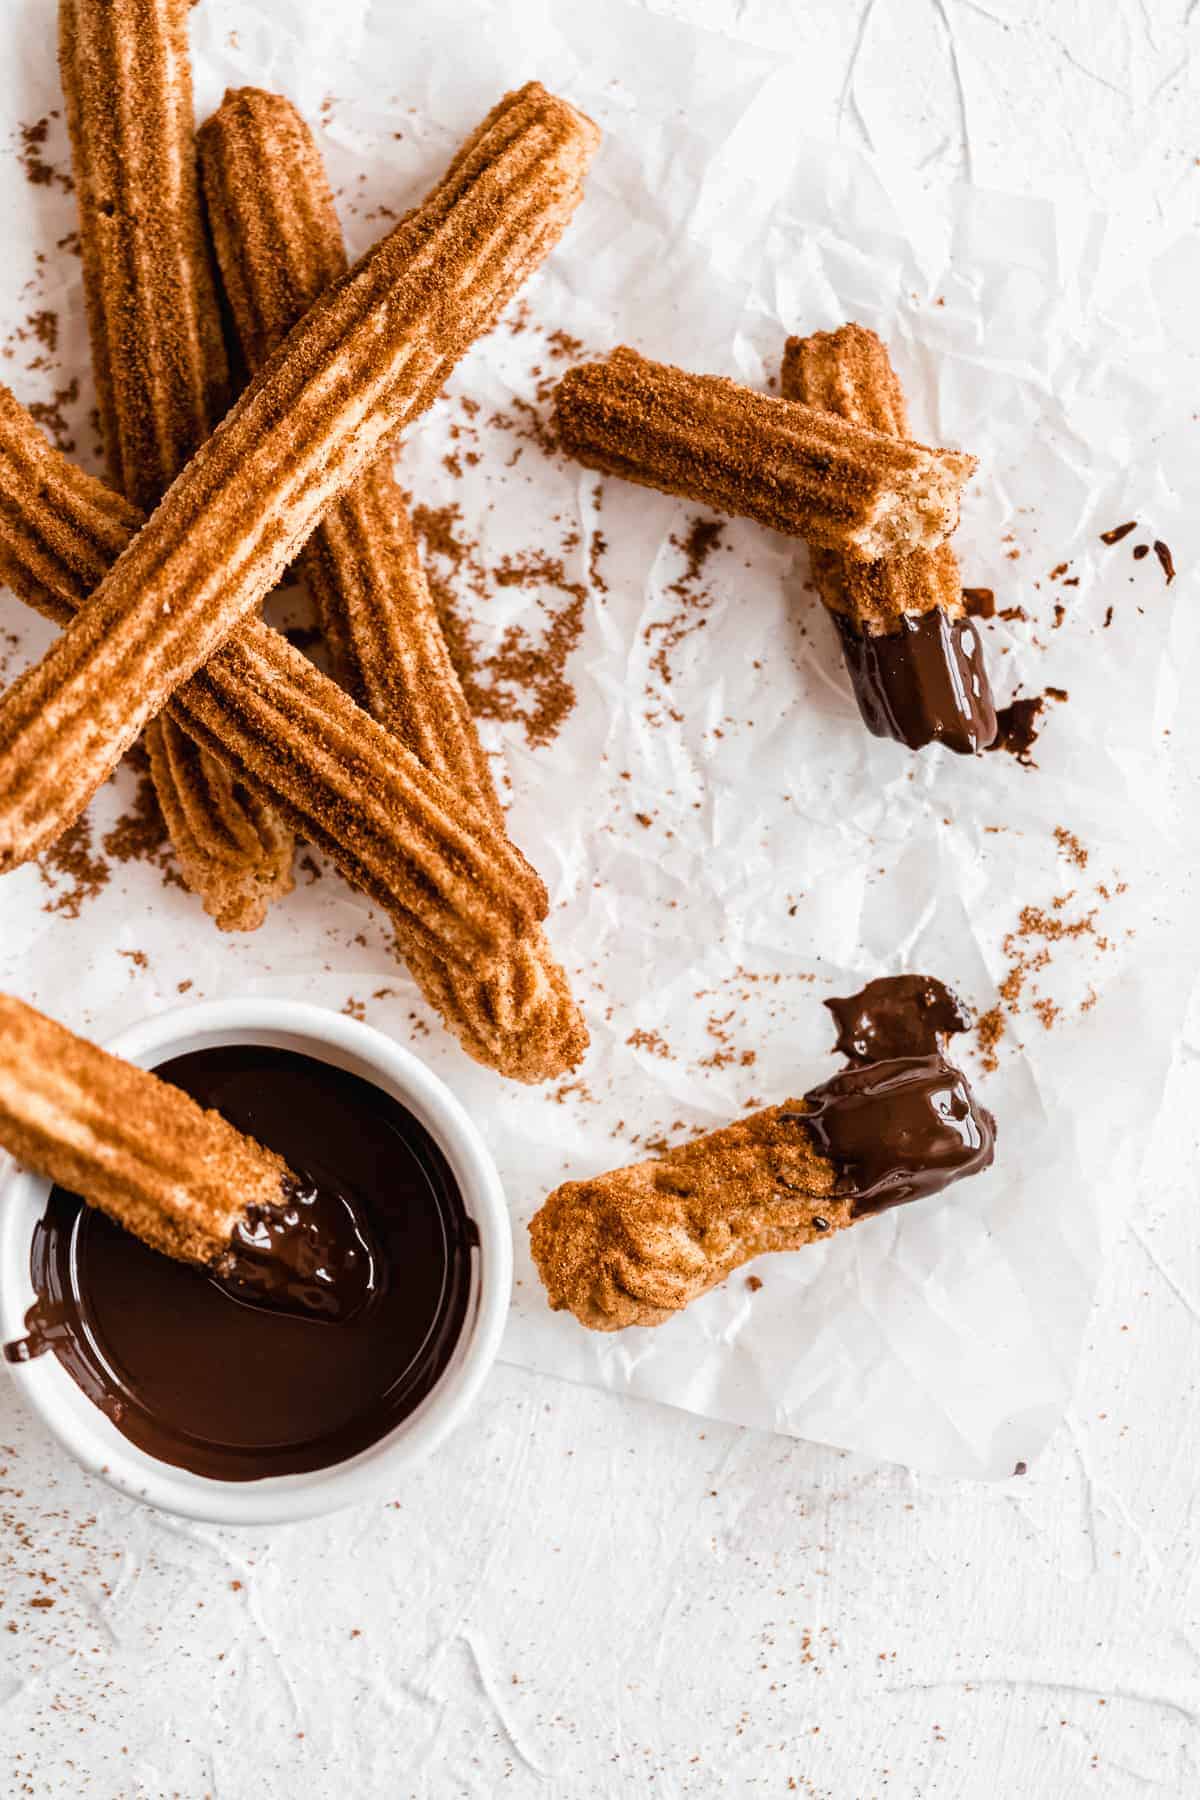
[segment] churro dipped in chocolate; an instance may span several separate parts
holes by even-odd
[[[367,1299],[373,1278],[370,1248],[361,1220],[344,1199],[291,1172],[282,1159],[153,1074],[101,1050],[15,998],[0,993],[0,1146],[35,1172],[81,1195],[154,1250],[207,1269],[241,1298],[270,1307],[344,1317]]]
[[[79,217],[85,297],[102,435],[112,484],[139,508],[151,508],[226,411],[231,391],[217,299],[203,228],[194,143],[186,0],[59,0],[59,50]],[[255,929],[273,900],[291,890],[294,840],[283,822],[166,718],[148,724],[145,737],[153,782],[185,881],[222,929]]]
[[[329,854],[343,875],[399,920],[413,940],[482,970],[510,951],[545,912],[543,885],[505,838],[281,636],[255,617],[172,697],[171,712],[189,735],[216,754],[255,796],[276,807],[294,828]],[[51,446],[25,409],[0,385],[0,575],[27,604],[60,624],[86,609],[89,596],[143,522],[134,508]]]
[[[865,560],[938,545],[957,524],[960,489],[976,465],[973,456],[897,440],[833,415],[761,394],[724,378],[688,373],[621,347],[606,360],[571,369],[560,382],[556,397],[555,423],[563,449],[587,466],[711,506]]]
[[[957,557],[948,541],[931,550],[922,549],[864,564],[813,543],[810,560],[818,593],[838,626],[844,656],[863,720],[874,735],[893,738],[916,750],[935,740],[964,755],[985,749],[996,736],[996,716],[978,628],[966,614]],[[854,323],[832,332],[788,339],[781,378],[784,397],[837,415],[863,427],[898,438],[909,436],[904,392],[878,335]]]
[[[342,682],[360,704],[503,831],[504,819],[488,763],[464,697],[426,581],[406,507],[386,454],[328,509],[302,552],[298,566],[317,602],[324,637]],[[347,268],[343,240],[321,157],[307,127],[287,99],[252,88],[229,94],[199,136],[211,228],[222,278],[245,361],[254,374],[304,313]],[[540,1081],[562,1074],[581,1059],[588,1035],[564,974],[540,929],[532,931],[483,979],[458,962],[435,959],[403,932],[401,946],[423,992],[473,1057],[512,1079]]]
[[[255,608],[295,555],[327,506],[365,470],[395,433],[421,416],[476,337],[490,329],[517,288],[543,261],[574,214],[599,136],[594,125],[568,104],[532,83],[500,102],[434,192],[311,309],[173,484],[155,513],[97,590],[86,610],[0,700],[0,871],[37,854],[75,818],[138,732]]]
[[[838,1232],[870,1214],[929,1195],[991,1165],[996,1125],[941,1050],[947,1032],[964,1029],[967,1020],[948,991],[932,978],[907,976],[873,983],[861,994],[833,1004],[850,1067],[815,1089],[645,1161],[586,1181],[566,1183],[551,1195],[530,1224],[532,1254],[553,1310],[569,1309],[585,1325],[597,1331],[661,1323],[749,1260],[765,1252],[797,1249]]]

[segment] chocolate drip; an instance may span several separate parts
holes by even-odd
[[[450,1169],[429,1134],[406,1109],[369,1082],[313,1059],[263,1046],[228,1046],[174,1059],[157,1072],[280,1154],[306,1181],[285,1212],[253,1224],[220,1276],[159,1256],[63,1188],[52,1191],[30,1259],[37,1300],[26,1319],[27,1338],[4,1348],[10,1362],[52,1350],[78,1384],[130,1440],[161,1460],[219,1480],[247,1480],[327,1467],[369,1447],[414,1411],[448,1368],[469,1313],[475,1232]]]
[[[996,716],[978,630],[969,617],[953,618],[937,607],[917,617],[903,616],[899,630],[882,635],[862,634],[842,616],[835,615],[845,660],[862,718],[873,735],[892,738],[915,750],[937,741],[959,754],[974,754],[990,745],[996,730]]]
[[[995,1152],[995,1121],[977,1102],[964,1076],[938,1054],[890,1059],[846,1070],[804,1096],[811,1110],[800,1116],[821,1153],[833,1164],[839,1178],[834,1194],[851,1197],[853,1216],[862,1216],[934,1194],[956,1180],[989,1167]]]
[[[970,1029],[970,1017],[957,997],[939,979],[917,973],[874,979],[859,993],[845,998],[829,998],[824,1003],[834,1016],[838,1034],[835,1050],[857,1066],[895,1058],[927,1056],[940,1052],[947,1037]]]

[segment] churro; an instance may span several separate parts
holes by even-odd
[[[284,1205],[289,1174],[284,1161],[155,1076],[99,1049],[15,998],[0,993],[0,1145],[32,1170],[78,1193],[152,1247],[177,1259],[211,1267],[228,1253],[235,1231],[252,1212]]]
[[[965,615],[958,561],[949,541],[865,564],[813,543],[811,550],[812,575],[821,599],[834,617],[862,716],[874,735],[892,737],[916,750],[935,740],[964,755],[984,749],[995,737],[996,719],[978,627]],[[835,414],[865,428],[903,440],[909,431],[904,393],[884,345],[874,332],[850,323],[833,332],[788,338],[783,361],[782,390],[784,398]]]
[[[605,361],[582,365],[566,373],[557,389],[555,419],[563,449],[587,466],[702,503],[865,560],[940,543],[957,523],[960,489],[976,464],[971,456],[896,440],[824,412],[761,394],[723,378],[688,373],[621,347]]]
[[[435,952],[483,969],[509,951],[545,911],[545,893],[539,880],[499,833],[293,647],[258,619],[252,619],[171,699],[171,716],[224,763],[252,794],[277,807],[292,826],[329,854],[345,877],[403,922],[405,933]],[[62,625],[88,609],[88,596],[138,531],[143,518],[134,508],[55,449],[8,390],[0,386],[0,575],[27,604]]]
[[[201,216],[187,40],[187,0],[60,0],[59,54],[77,199],[85,296],[101,428],[111,481],[135,506],[151,508],[224,412],[231,393],[217,298]],[[291,891],[294,839],[272,810],[249,794],[169,721],[159,719],[145,729],[152,779],[185,882],[222,929],[255,929],[273,900]]]
[[[589,1180],[565,1183],[550,1196],[530,1224],[531,1251],[553,1310],[569,1309],[588,1328],[603,1330],[660,1323],[763,1252],[793,1250],[830,1236],[869,1215],[934,1193],[991,1165],[996,1124],[943,1053],[945,1037],[966,1027],[967,1018],[948,990],[931,977],[903,976],[875,981],[855,997],[830,1002],[849,1067],[800,1098],[790,1099],[648,1160]]]
[[[317,602],[324,639],[345,687],[384,725],[395,732],[420,759],[504,829],[503,811],[426,583],[405,502],[385,455],[331,506],[301,552],[298,566]],[[287,99],[257,89],[233,92],[201,130],[200,147],[217,259],[242,353],[252,375],[273,352],[295,323],[347,267],[342,237],[323,164],[309,130]],[[537,1082],[564,1073],[582,1057],[588,1035],[564,975],[540,929],[526,938],[482,980],[460,964],[433,959],[411,940],[401,943],[421,990],[472,1056],[511,1078]]]
[[[376,458],[389,438],[424,412],[475,338],[492,327],[508,299],[550,252],[578,205],[599,133],[576,109],[531,84],[501,101],[434,192],[313,307],[173,484],[155,513],[97,590],[87,608],[0,702],[0,870],[36,855],[74,819],[146,722],[254,609],[297,552],[325,508]]]

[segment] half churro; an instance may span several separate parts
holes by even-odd
[[[823,412],[764,395],[724,378],[688,373],[621,347],[605,361],[582,365],[566,373],[557,389],[555,419],[563,449],[589,467],[750,518],[785,533],[867,560],[941,542],[957,524],[960,489],[976,465],[973,456],[897,440]]]
[[[509,298],[550,252],[581,200],[583,178],[599,140],[595,126],[566,103],[531,83],[499,103],[434,192],[311,309],[192,460],[80,615],[34,667],[16,680],[0,703],[0,871],[37,854],[74,819],[142,727],[254,609],[294,556],[329,503],[362,473],[391,437],[422,414],[475,338],[492,327]]]
[[[426,581],[405,503],[385,455],[331,506],[301,552],[298,566],[316,600],[324,637],[339,675],[353,696],[418,756],[504,830],[504,819],[488,763],[464,697]],[[346,257],[334,203],[316,143],[294,107],[282,96],[245,88],[229,95],[200,133],[201,159],[218,262],[243,356],[253,374],[321,294],[346,271]],[[482,980],[458,963],[435,960],[410,940],[401,944],[415,979],[472,1056],[511,1078],[537,1082],[564,1073],[582,1057],[588,1035],[564,974],[540,930],[532,932]]]
[[[882,1210],[930,1195],[992,1164],[996,1122],[977,1102],[966,1079],[941,1053],[946,1035],[965,1028],[966,1017],[943,985],[928,977],[904,976],[872,982],[861,994],[831,1004],[850,1066],[815,1089],[642,1162],[584,1181],[568,1182],[551,1194],[530,1224],[531,1250],[553,1310],[567,1309],[592,1330],[661,1323],[759,1253],[799,1249]]]
[[[171,700],[172,715],[256,796],[279,809],[292,826],[329,854],[344,876],[401,921],[406,934],[438,953],[484,968],[506,953],[545,912],[545,893],[539,880],[501,835],[282,637],[256,618],[249,621]],[[56,450],[8,390],[0,385],[0,575],[26,603],[60,624],[87,610],[88,597],[143,523],[135,509]]]
[[[101,428],[111,481],[134,505],[150,509],[222,416],[231,394],[216,292],[202,220],[193,133],[193,110],[187,38],[187,0],[59,0],[59,54],[77,199],[85,296]],[[153,783],[186,882],[222,929],[252,929],[260,925],[272,900],[291,890],[294,842],[290,830],[168,719],[149,723],[145,736]]]
[[[813,543],[810,562],[817,591],[838,626],[843,652],[862,716],[874,735],[894,738],[914,750],[936,740],[963,755],[983,750],[995,737],[996,717],[978,627],[966,616],[957,557],[948,541],[937,546],[864,564]],[[854,323],[833,332],[788,338],[782,365],[783,397],[838,415],[857,425],[901,439],[909,436],[904,392],[878,335]]]

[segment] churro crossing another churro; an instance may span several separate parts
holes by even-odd
[[[688,373],[621,347],[606,360],[571,369],[557,386],[555,421],[564,449],[585,465],[758,522],[864,561],[938,545],[957,524],[960,489],[976,465],[973,456],[897,440],[831,414],[758,393],[724,378]]]
[[[995,737],[996,719],[978,626],[966,614],[957,558],[949,541],[865,564],[815,543],[811,547],[812,574],[822,601],[833,615],[862,716],[874,735],[894,738],[915,750],[935,740],[964,755],[984,749]],[[854,323],[834,331],[789,338],[782,363],[783,396],[900,440],[909,434],[904,392],[878,335]]]
[[[428,589],[406,506],[386,456],[374,464],[328,509],[301,554],[298,566],[317,602],[323,633],[338,673],[351,694],[416,755],[504,830],[503,811]],[[210,222],[222,278],[244,358],[252,373],[268,358],[308,307],[346,270],[345,254],[333,200],[318,150],[306,125],[286,99],[254,88],[230,92],[199,138]],[[588,1035],[566,979],[541,930],[533,930],[484,978],[457,962],[436,958],[402,932],[402,947],[418,984],[472,1056],[516,1080],[539,1081],[561,1074],[580,1060]]]
[[[231,390],[217,299],[203,227],[194,143],[186,0],[59,0],[59,53],[78,208],[85,297],[102,435],[112,482],[135,506],[151,508],[226,410]],[[145,728],[152,780],[186,882],[223,929],[253,929],[261,923],[271,902],[291,889],[294,839],[282,821],[166,717]]]
[[[583,179],[599,139],[595,126],[568,104],[531,83],[496,106],[432,194],[312,308],[191,461],[80,616],[0,700],[0,870],[36,855],[74,819],[144,725],[252,612],[297,552],[326,507],[368,467],[391,436],[422,414],[476,337],[491,328],[509,298],[552,249],[581,200]]]
[[[295,829],[328,854],[345,877],[403,923],[405,933],[439,953],[481,968],[495,962],[543,916],[546,903],[543,885],[507,840],[277,632],[254,617],[171,698],[171,713],[193,738],[214,752],[255,796],[278,809]],[[143,523],[135,509],[52,447],[26,410],[0,385],[0,576],[32,607],[62,625],[88,608],[88,597]]]

